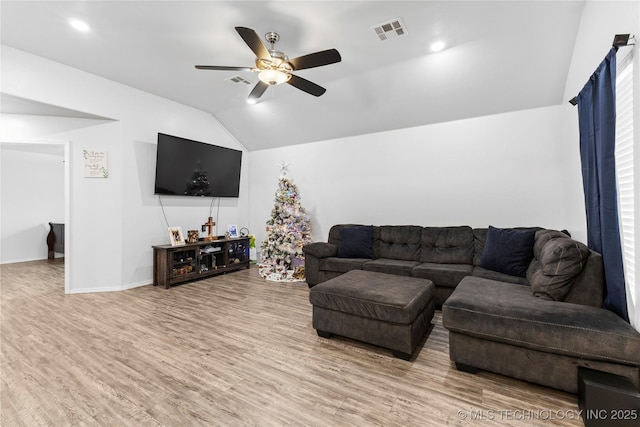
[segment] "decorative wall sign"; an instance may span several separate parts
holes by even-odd
[[[107,152],[103,151],[83,150],[84,168],[84,177],[93,178],[108,178]]]

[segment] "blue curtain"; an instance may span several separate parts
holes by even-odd
[[[604,306],[628,322],[628,318],[618,217],[615,163],[615,127],[616,119],[615,100],[616,48],[612,48],[576,98],[579,117],[580,149],[587,221],[588,247],[603,255],[606,290]]]

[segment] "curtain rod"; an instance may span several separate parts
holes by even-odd
[[[612,45],[616,50],[620,47],[632,45],[635,45],[635,43],[630,41],[635,41],[635,36],[630,34],[616,34],[613,41]],[[577,104],[577,96],[568,101],[571,105],[576,106]]]

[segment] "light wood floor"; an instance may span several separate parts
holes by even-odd
[[[149,285],[122,292],[64,295],[63,263],[41,261],[1,266],[1,326],[0,393],[2,426],[167,426],[306,425],[313,426],[568,425],[583,426],[578,414],[576,396],[484,372],[475,375],[458,372],[448,359],[448,336],[438,311],[427,339],[411,362],[393,358],[387,350],[341,338],[321,339],[312,328],[308,289],[305,283],[280,283],[263,281],[254,268],[183,285],[168,290]]]

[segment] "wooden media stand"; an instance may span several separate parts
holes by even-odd
[[[250,267],[249,252],[249,237],[244,237],[236,238],[205,241],[176,246],[168,245],[159,245],[153,246],[154,253],[153,270],[154,268],[153,284],[167,288],[173,285]]]

